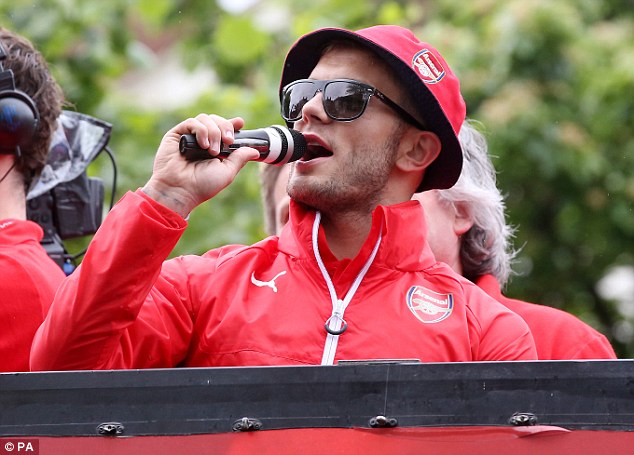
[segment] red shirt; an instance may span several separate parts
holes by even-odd
[[[530,303],[505,297],[502,293],[498,282],[493,275],[483,275],[475,283],[491,296],[519,315],[526,321],[530,328],[536,344],[539,360],[605,359],[616,359],[616,354],[606,337],[573,315],[552,307]]]
[[[40,243],[44,232],[35,222],[10,219],[0,220],[0,270],[2,274],[0,281],[0,371],[29,371],[29,353],[33,337],[52,301],[56,289],[65,276],[62,270],[48,255]]]
[[[291,203],[290,220],[280,237],[270,237],[250,246],[230,246],[212,250],[202,256],[184,256],[165,261],[187,225],[181,217],[139,192],[128,193],[108,215],[92,242],[82,264],[61,286],[46,319],[34,341],[31,360],[32,369],[80,369],[147,368],[185,366],[331,365],[341,360],[393,359],[418,359],[424,362],[537,359],[530,329],[522,319],[445,265],[436,262],[424,237],[424,215],[418,201],[375,209],[370,233],[356,258],[338,262],[329,250],[316,213]],[[324,326],[333,311],[333,291],[335,305],[348,301],[347,307],[341,311],[348,328],[339,336],[328,335]],[[331,278],[326,279],[316,256],[320,255]]]

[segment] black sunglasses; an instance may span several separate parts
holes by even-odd
[[[332,119],[338,121],[351,121],[360,117],[364,112],[371,96],[375,96],[392,109],[407,122],[422,130],[428,129],[401,107],[377,89],[367,84],[354,80],[346,79],[322,80],[302,79],[290,83],[283,88],[281,98],[281,115],[286,122],[297,122],[302,116],[302,111],[305,104],[315,96],[318,92],[322,92],[323,96],[322,100],[325,113]]]

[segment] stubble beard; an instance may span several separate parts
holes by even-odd
[[[367,144],[351,153],[332,176],[326,181],[309,178],[294,179],[292,169],[287,190],[291,198],[324,213],[349,212],[357,211],[370,213],[376,206],[385,188],[396,159],[396,149],[401,133],[401,129],[397,128],[380,144]]]

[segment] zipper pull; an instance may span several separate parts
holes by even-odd
[[[345,305],[341,299],[338,299],[335,307],[332,314],[325,323],[325,330],[330,334],[336,336],[340,335],[346,330],[348,326],[347,322],[343,318],[343,313]]]

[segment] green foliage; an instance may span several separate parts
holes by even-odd
[[[455,0],[437,2],[434,18],[424,25],[430,40],[443,50],[461,78],[469,116],[482,121],[487,128],[490,149],[499,172],[499,184],[506,194],[509,219],[518,229],[516,244],[521,250],[516,269],[521,274],[508,285],[507,293],[527,300],[562,308],[580,316],[611,337],[621,355],[632,357],[632,335],[610,330],[629,318],[619,305],[606,301],[597,293],[596,285],[614,264],[634,264],[633,205],[634,165],[632,125],[633,102],[626,94],[634,86],[632,46],[634,9],[622,10],[617,19],[613,14],[616,2],[486,1],[470,2],[468,7],[459,9]]]
[[[75,109],[104,119],[115,125],[111,145],[116,154],[120,173],[118,195],[142,185],[150,174],[154,152],[164,132],[178,121],[201,112],[215,112],[227,117],[244,116],[248,128],[280,123],[277,95],[279,73],[286,50],[301,35],[323,25],[358,28],[378,23],[396,23],[413,28],[419,36],[439,48],[460,77],[469,117],[479,120],[486,126],[490,149],[499,172],[499,185],[507,196],[509,222],[519,228],[515,244],[521,251],[515,268],[519,274],[506,289],[511,296],[559,307],[578,315],[610,337],[622,357],[634,357],[632,310],[600,296],[596,284],[616,265],[634,266],[634,100],[630,93],[634,84],[634,9],[630,0],[437,0],[433,1],[301,0],[261,0],[237,15],[223,10],[216,2],[205,0],[159,0],[87,2],[76,0],[16,0],[0,5],[2,24],[32,39],[48,60]],[[193,212],[188,230],[173,254],[198,253],[224,243],[250,243],[263,237],[256,163],[249,163],[231,188]],[[140,87],[134,95],[121,90],[122,81],[133,72],[149,73],[157,79],[168,73],[176,55],[182,69],[192,74],[201,68],[213,68],[216,76],[190,101],[171,107],[142,105],[136,96],[151,88]],[[98,160],[96,172],[108,179],[112,173],[106,160]],[[171,88],[153,94],[158,102],[170,95]]]

